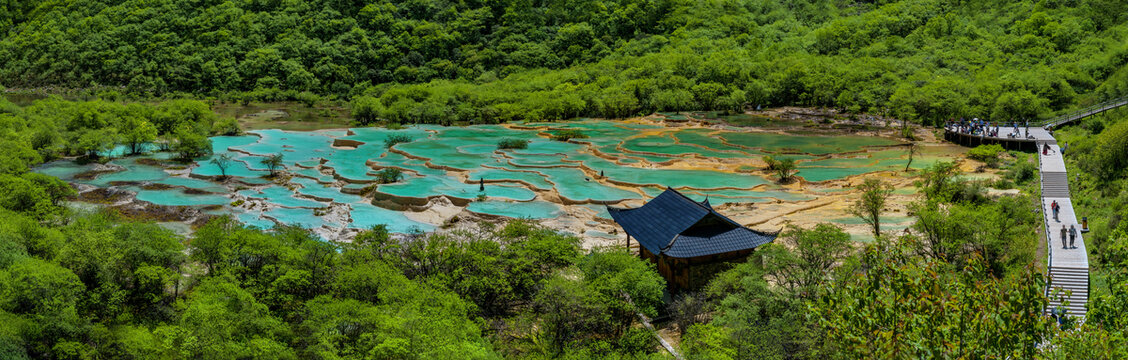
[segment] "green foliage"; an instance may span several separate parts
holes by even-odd
[[[921,189],[927,200],[931,202],[944,201],[950,201],[955,198],[963,186],[962,182],[958,180],[958,175],[960,175],[960,171],[957,165],[951,162],[938,162],[923,170],[921,175],[921,179],[914,184]]]
[[[175,132],[171,149],[181,161],[187,161],[211,154],[212,149],[211,142],[206,135],[198,131],[196,127],[185,124],[177,128]]]
[[[762,156],[762,160],[765,164],[765,170],[772,171],[776,170],[779,166],[779,161],[773,157],[769,155]]]
[[[475,324],[466,320],[468,306],[452,294],[435,291],[408,281],[395,272],[380,272],[381,277],[387,277],[390,286],[380,290],[385,300],[378,305],[350,298],[338,299],[328,296],[317,297],[306,304],[307,314],[299,326],[299,332],[312,343],[302,354],[302,358],[353,358],[364,357],[410,359],[456,358],[481,359],[493,358],[489,346],[480,339],[479,330]],[[418,334],[443,334],[425,340],[417,339]]]
[[[622,317],[622,321],[629,324],[629,319],[634,317],[635,312],[640,312],[649,316],[655,316],[661,305],[662,293],[666,285],[665,280],[658,274],[654,264],[644,260],[624,251],[602,250],[597,250],[580,259],[578,264],[584,275],[584,280],[606,297],[617,300],[611,303],[620,307],[613,315]],[[633,305],[628,305],[623,296],[628,297]]]
[[[367,125],[379,119],[380,115],[384,110],[383,106],[379,101],[379,99],[369,96],[363,96],[353,99],[351,106],[352,116],[360,125]]]
[[[777,239],[775,243],[765,245],[761,254],[765,275],[791,294],[806,299],[817,297],[825,287],[824,285],[839,260],[847,255],[852,249],[850,236],[837,226],[823,223],[811,229],[803,229],[790,225]]]
[[[229,125],[214,121],[216,116],[205,102],[186,100],[171,100],[155,105],[137,103],[123,104],[98,100],[78,102],[64,101],[54,97],[38,100],[23,108],[13,107],[11,114],[0,114],[0,133],[27,141],[4,142],[4,146],[12,151],[0,157],[0,167],[8,167],[20,172],[24,166],[33,165],[43,160],[50,160],[62,155],[83,156],[93,161],[109,154],[118,145],[124,146],[126,153],[135,154],[148,150],[150,144],[163,136],[170,136],[182,126],[202,135],[210,133],[214,123],[217,129],[223,126],[237,126],[232,118]]]
[[[598,292],[582,283],[555,276],[547,281],[534,300],[538,315],[543,319],[541,331],[549,340],[552,354],[562,354],[565,346],[588,339],[597,334],[611,332],[612,321],[607,310],[607,304],[600,300],[606,300]]]
[[[630,327],[639,312],[654,314],[661,300],[665,282],[654,270],[654,265],[621,250],[596,250],[579,261],[579,273],[570,272],[550,277],[543,281],[532,302],[532,312],[526,315],[539,320],[528,330],[535,335],[530,352],[549,357],[572,358],[615,358],[614,354],[632,354],[631,358],[642,357],[654,351],[655,342],[648,330]]]
[[[397,182],[403,179],[404,175],[401,169],[397,168],[388,167],[390,168],[385,168],[380,171],[376,173],[376,178],[379,183],[384,184],[389,184]]]
[[[1053,320],[1041,314],[1047,302],[1042,293],[1044,282],[1039,271],[1029,266],[1012,279],[1004,280],[991,276],[982,262],[972,257],[961,271],[948,271],[946,263],[935,259],[922,261],[910,255],[912,249],[903,240],[895,243],[880,243],[868,245],[859,260],[858,275],[844,278],[827,291],[827,295],[812,304],[811,315],[821,325],[824,338],[835,339],[827,350],[836,356],[851,358],[896,357],[926,357],[941,354],[953,357],[981,357],[992,356],[1033,358],[1039,351],[1037,344],[1048,339],[1053,330]],[[996,316],[1006,317],[1008,321],[995,321]],[[898,334],[894,338],[882,334]]]
[[[174,326],[157,329],[158,337],[171,344],[172,356],[179,355],[201,358],[233,358],[260,357],[278,359],[296,359],[295,352],[286,345],[293,335],[284,322],[271,314],[267,306],[257,301],[254,295],[239,286],[229,278],[213,277],[202,282],[190,295],[179,322]]]
[[[404,243],[392,240],[382,227],[360,234],[353,242],[355,247],[397,267],[409,278],[421,278],[450,289],[472,301],[486,314],[498,314],[510,311],[510,305],[520,301],[529,301],[535,293],[535,288],[558,268],[570,265],[576,260],[579,240],[523,221],[512,221],[504,227],[489,230],[482,234],[457,233],[446,235],[434,235]],[[413,259],[430,259],[424,263]]]
[[[279,153],[275,153],[260,160],[260,164],[261,164],[267,167],[272,177],[276,175],[276,171],[281,167],[283,167],[283,154]]]
[[[227,178],[226,170],[232,165],[234,160],[234,156],[231,153],[225,152],[218,154],[214,155],[208,162],[214,165],[219,169],[221,174],[220,178]]]
[[[757,358],[778,359],[801,357],[810,357],[811,343],[816,341],[812,332],[813,325],[807,319],[807,308],[798,294],[783,287],[769,286],[764,271],[753,261],[738,265],[716,277],[707,288],[713,319],[710,323],[691,326],[682,342],[688,356],[700,355],[704,358],[729,359]],[[772,250],[777,265],[784,265],[783,255],[795,261],[801,258],[792,254],[785,254],[787,248],[773,246]],[[817,292],[807,292],[804,296],[816,296]],[[818,274],[827,278],[829,274]]]
[[[689,328],[688,332],[682,337],[682,348],[686,356],[693,359],[714,360],[732,360],[737,358],[737,350],[729,344],[730,334],[728,328],[712,324],[701,324]]]
[[[384,141],[385,147],[391,149],[395,144],[405,143],[413,141],[413,139],[410,135],[404,134],[391,134],[386,137]]]
[[[122,128],[121,139],[128,149],[130,154],[136,155],[144,151],[144,146],[156,140],[158,133],[156,127],[151,123],[142,118],[136,117],[130,117],[126,122]]]
[[[47,315],[73,309],[80,297],[80,293],[85,290],[82,283],[76,275],[67,269],[53,263],[35,258],[22,258],[10,264],[0,275],[5,293],[0,306],[4,311],[17,314],[36,314]]]
[[[769,167],[772,167],[780,183],[789,183],[795,178],[793,178],[798,172],[796,161],[792,158],[786,158],[773,162],[775,163]]]
[[[43,160],[40,154],[32,148],[30,144],[20,141],[9,139],[0,140],[0,147],[6,151],[0,152],[0,174],[13,174],[17,175],[27,172],[30,166],[37,164]]]
[[[506,138],[499,141],[497,145],[499,149],[526,149],[528,145],[528,141],[521,139]]]
[[[853,204],[849,211],[853,215],[860,218],[871,226],[875,239],[881,236],[880,220],[882,211],[884,210],[886,201],[893,191],[892,185],[885,183],[878,179],[868,178],[856,188],[861,194],[860,198]]]
[[[1038,175],[1038,167],[1032,162],[1027,160],[1025,156],[1020,158],[1006,170],[1005,177],[1019,184],[1025,183],[1035,179]]]
[[[0,208],[31,214],[41,219],[45,219],[52,215],[60,214],[63,210],[61,204],[64,199],[75,195],[75,191],[66,183],[54,177],[35,173],[27,173],[17,176],[0,174]]]
[[[825,106],[892,115],[932,125],[954,118],[1026,119],[1067,109],[1077,101],[1123,94],[1128,73],[1122,67],[1124,15],[1107,10],[1115,1],[980,4],[927,1],[760,3],[737,6],[720,3],[613,1],[598,4],[504,3],[415,4],[400,1],[358,3],[323,0],[274,4],[193,2],[185,0],[142,1],[130,0],[55,4],[36,9],[34,0],[0,8],[0,76],[11,86],[28,88],[48,85],[75,88],[106,86],[88,91],[112,100],[123,94],[145,97],[189,93],[205,96],[228,93],[230,101],[316,101],[317,94],[353,99],[354,117],[361,125],[377,119],[405,123],[488,123],[595,116],[619,118],[660,111],[705,110],[739,111],[752,104]],[[157,125],[160,132],[173,131],[175,124]]]
[[[565,142],[569,141],[573,139],[583,139],[589,137],[581,131],[577,130],[562,130],[556,132],[552,134],[552,139],[556,141],[560,141]]]
[[[1029,210],[1033,202],[1029,197],[1003,197],[996,201],[987,203],[959,202],[948,204],[927,201],[910,205],[910,211],[918,221],[912,226],[920,235],[917,245],[921,254],[958,266],[963,266],[974,258],[987,270],[1000,277],[1033,260],[1036,243],[1035,230],[1041,227],[1034,213]]]
[[[1123,177],[1125,173],[1123,169],[1128,169],[1128,121],[1121,121],[1110,126],[1096,137],[1089,159],[1086,163],[1088,170],[1104,180],[1108,180]]]
[[[66,145],[69,154],[81,155],[90,158],[98,158],[102,154],[110,152],[119,141],[119,137],[117,129],[113,127],[107,127],[95,129],[86,129],[76,133],[71,142]]]
[[[999,155],[1005,152],[1001,145],[995,144],[988,145],[980,145],[968,151],[967,156],[972,159],[983,162],[993,167],[999,163]]]
[[[233,136],[241,134],[238,122],[235,118],[228,117],[226,118],[221,118],[214,121],[211,133],[212,135],[227,136]]]

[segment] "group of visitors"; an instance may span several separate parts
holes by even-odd
[[[1007,135],[1008,138],[1029,138],[1029,122],[1022,122],[1021,126],[1025,131],[1020,130],[1020,123],[1017,121],[1012,121],[1000,124],[990,122],[976,118],[969,120],[962,119],[956,120],[952,119],[945,123],[945,129],[947,130],[975,136],[998,137],[1002,128],[1009,128],[1012,130]]]
[[[1070,225],[1068,229],[1066,227],[1063,223],[1060,233],[1063,249],[1076,249],[1075,242],[1078,232],[1075,225]],[[1068,234],[1068,246],[1066,239]]]
[[[1076,249],[1075,243],[1078,232],[1075,225],[1069,225],[1068,230],[1064,223],[1060,231],[1060,236],[1063,247],[1063,249]],[[1059,215],[1061,210],[1061,206],[1055,199],[1050,205],[1053,216],[1055,222],[1060,222]],[[1068,237],[1068,243],[1066,242]]]

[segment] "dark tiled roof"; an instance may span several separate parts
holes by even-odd
[[[755,248],[774,240],[775,236],[754,231],[744,227],[737,227],[726,231],[706,236],[696,235],[679,235],[672,246],[664,252],[669,256],[679,258],[687,258],[707,255],[718,254]]]
[[[610,215],[631,236],[653,254],[665,254],[672,257],[685,258],[717,254],[750,249],[754,248],[774,240],[775,235],[756,231],[744,227],[713,210],[708,201],[697,202],[668,187],[667,190],[641,207],[633,209],[608,208]]]

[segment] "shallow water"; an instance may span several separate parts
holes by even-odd
[[[515,202],[491,201],[472,202],[466,209],[474,212],[512,217],[517,218],[544,219],[558,217],[563,212],[563,208],[557,204],[545,201]]]
[[[249,135],[211,138],[215,154],[230,153],[234,158],[225,173],[244,185],[267,185],[237,191],[239,195],[266,201],[277,206],[262,213],[235,208],[236,217],[252,226],[269,227],[276,222],[312,226],[366,228],[387,223],[394,231],[431,230],[437,225],[408,220],[401,206],[382,209],[359,195],[343,193],[342,188],[356,192],[377,181],[376,172],[389,167],[401,169],[405,177],[399,182],[373,186],[378,198],[419,206],[418,200],[443,196],[463,201],[472,212],[513,217],[553,218],[563,213],[561,205],[545,200],[559,197],[566,203],[579,203],[606,218],[602,204],[654,197],[667,187],[677,188],[698,201],[707,197],[713,204],[774,201],[805,201],[816,196],[772,186],[772,180],[755,173],[734,173],[731,169],[755,169],[762,155],[799,159],[799,176],[809,181],[826,181],[876,171],[903,168],[907,160],[904,150],[876,147],[899,144],[896,140],[857,136],[802,136],[744,131],[738,128],[669,128],[656,125],[593,120],[562,123],[528,123],[509,128],[497,125],[461,127],[413,126],[400,130],[365,128],[303,132],[261,129]],[[162,205],[222,205],[230,203],[225,187],[212,181],[171,175],[159,166],[141,164],[129,157],[112,161],[126,168],[123,172],[103,174],[91,180],[74,179],[75,175],[92,170],[92,166],[58,161],[35,170],[67,180],[101,186],[127,183],[143,200]],[[283,169],[293,175],[288,186],[270,185],[267,168],[259,162],[271,153],[283,155]],[[221,170],[208,158],[199,159],[189,173],[202,178],[220,176]],[[542,136],[565,129],[579,130],[589,137],[569,142],[553,141]],[[328,220],[313,211],[324,208],[345,204],[349,219]],[[497,150],[497,141],[508,138],[528,141],[527,149]],[[916,169],[944,159],[943,155],[919,156],[912,164]],[[413,140],[388,149],[383,141],[392,135],[406,135]],[[145,190],[138,187],[152,183],[173,188]],[[688,159],[697,162],[690,168],[675,166]],[[167,153],[154,153],[149,158],[168,159]],[[332,146],[337,139],[353,140],[338,147]],[[185,194],[185,189],[200,190],[203,194]]]

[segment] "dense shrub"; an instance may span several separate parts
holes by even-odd
[[[403,179],[404,176],[402,171],[398,168],[389,167],[382,170],[376,173],[376,177],[378,182],[382,184],[389,184],[397,182]]]
[[[1128,167],[1128,121],[1122,121],[1109,127],[1099,135],[1097,135],[1094,148],[1091,151],[1091,157],[1092,161],[1085,164],[1099,177],[1106,180],[1112,179],[1123,174]]]
[[[999,144],[991,144],[989,145],[980,145],[968,151],[968,157],[972,159],[984,162],[991,166],[996,166],[999,162],[999,154],[1004,152],[1004,149]]]
[[[1008,168],[1006,172],[1006,177],[1016,183],[1021,184],[1034,179],[1036,177],[1038,170],[1037,166],[1033,163],[1026,160],[1023,158],[1017,161]]]
[[[386,148],[390,148],[397,144],[410,142],[414,140],[411,136],[404,134],[392,134],[385,137],[384,143]]]
[[[521,139],[517,139],[508,138],[498,141],[498,149],[526,149],[528,145],[528,141]]]
[[[558,141],[566,142],[575,139],[583,139],[589,137],[582,132],[578,130],[562,130],[552,134],[552,139]]]

